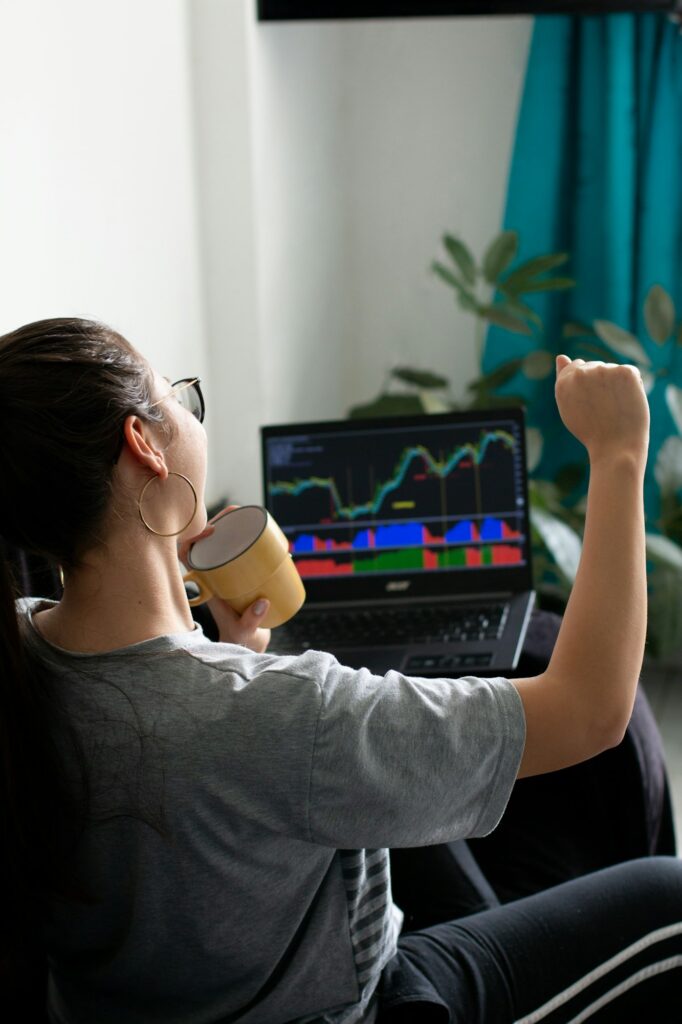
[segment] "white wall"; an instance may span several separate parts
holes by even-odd
[[[345,97],[344,33],[335,23],[259,24],[252,32],[252,75],[254,99],[254,142],[260,325],[264,380],[264,415],[273,422],[335,415],[338,404],[337,391],[344,372],[344,346],[347,338],[346,319],[351,312],[346,302],[349,268],[348,230],[350,225],[347,184],[343,173],[348,124]]]
[[[215,494],[241,503],[262,500],[258,435],[259,425],[300,416],[319,418],[338,408],[336,393],[344,365],[342,325],[338,316],[327,317],[325,311],[346,270],[346,254],[341,242],[346,227],[344,195],[339,170],[344,133],[339,101],[342,79],[339,63],[341,42],[335,27],[312,24],[270,27],[256,24],[252,0],[188,0],[193,77],[196,155],[207,329],[213,397],[209,414]]]
[[[207,388],[207,428],[210,446],[209,504],[224,498],[244,504],[261,499],[258,466],[258,426],[264,416],[261,331],[259,324],[259,283],[256,260],[255,173],[252,138],[254,130],[250,36],[253,18],[249,0],[188,0],[187,8],[192,76],[195,163],[202,246],[201,264],[210,372]]]
[[[527,19],[465,19],[257,24],[251,0],[0,0],[0,332],[39,317],[65,314],[92,316],[112,323],[170,377],[196,372],[204,378],[209,412],[207,423],[212,451],[209,502],[225,495],[240,502],[260,499],[258,428],[260,423],[342,416],[350,404],[373,395],[390,365],[402,360],[469,377],[475,372],[470,321],[457,311],[447,289],[427,273],[444,229],[460,232],[479,250],[498,227],[531,22]]]
[[[509,161],[532,24],[531,18],[449,19],[251,24],[251,81],[259,341],[262,372],[258,394],[261,423],[342,416],[353,403],[373,397],[390,367],[402,362],[433,368],[452,376],[456,396],[476,373],[472,320],[457,309],[449,291],[428,272],[445,230],[462,234],[479,253],[498,229],[502,216]],[[252,494],[258,485],[257,472],[248,472],[239,482]],[[252,459],[257,464],[257,446],[252,444]]]
[[[179,0],[0,0],[0,333],[45,316],[78,315],[104,320],[122,332],[168,377],[207,372],[199,266],[185,3]]]
[[[407,363],[439,371],[452,379],[454,395],[461,396],[465,384],[478,374],[472,318],[456,306],[451,290],[430,273],[431,261],[442,254],[441,238],[445,230],[462,236],[479,255],[500,227],[506,193],[507,177],[533,19],[481,17],[357,23],[344,30],[343,80],[346,109],[344,183],[345,213],[349,226],[346,253],[347,302],[350,308],[345,349],[348,355],[344,387],[339,397],[344,404],[373,397],[390,366]]]

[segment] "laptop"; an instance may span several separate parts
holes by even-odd
[[[516,669],[534,603],[529,523],[524,411],[520,407],[386,418],[354,419],[263,426],[260,430],[265,506],[283,530],[308,597],[294,619],[272,631],[270,650],[277,653],[301,653],[310,648],[332,652],[344,664],[382,674],[391,669],[417,676],[499,675]]]

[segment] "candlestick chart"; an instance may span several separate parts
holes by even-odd
[[[523,473],[517,423],[503,422],[479,428],[453,424],[415,429],[395,427],[374,433],[348,431],[311,436],[276,437],[268,454],[267,488],[269,508],[289,539],[291,553],[303,578],[385,573],[438,572],[523,564],[525,556]]]

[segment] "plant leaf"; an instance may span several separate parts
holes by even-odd
[[[678,545],[661,535],[650,533],[646,533],[646,550],[647,558],[655,564],[662,565],[680,572],[682,575],[682,548]]]
[[[678,544],[682,544],[682,507],[675,492],[666,492],[661,494],[661,504],[660,508],[661,514],[659,525],[662,533]]]
[[[480,307],[474,295],[465,289],[462,289],[459,294],[458,299],[459,306],[464,310],[469,312],[480,313]]]
[[[523,360],[523,372],[528,379],[535,380],[539,380],[544,379],[550,375],[554,369],[555,363],[555,358],[551,353],[543,349],[538,349],[529,353]]]
[[[503,409],[513,407],[525,407],[526,401],[522,396],[512,394],[498,395],[489,392],[481,391],[476,394],[467,407],[470,409]]]
[[[682,548],[666,537],[656,534],[646,533],[646,557],[651,566],[648,571],[649,591],[648,601],[649,607],[649,640],[653,653],[659,658],[664,658],[679,651],[682,628]]]
[[[673,384],[668,384],[665,389],[665,397],[667,406],[674,421],[679,434],[682,434],[682,390]]]
[[[431,270],[447,284],[459,291],[466,286],[446,267],[437,261],[433,261],[431,265]]]
[[[529,497],[531,506],[553,513],[557,517],[561,515],[563,511],[559,491],[555,483],[546,479],[534,479],[529,482]]]
[[[382,416],[395,416],[420,414],[424,411],[422,403],[418,394],[392,394],[382,393],[369,403],[357,405],[351,408],[348,413],[349,418],[368,418]]]
[[[530,520],[534,528],[540,536],[553,561],[566,582],[572,584],[575,579],[582,549],[582,543],[579,535],[566,524],[548,512],[538,508],[530,507]]]
[[[568,321],[563,325],[562,335],[564,338],[568,338],[590,336],[594,336],[595,332],[592,326],[578,321]]]
[[[481,391],[494,390],[502,386],[512,379],[518,372],[523,362],[523,359],[517,358],[504,363],[489,373],[469,383],[468,390],[473,391]]]
[[[419,395],[424,412],[430,414],[447,412],[451,410],[452,406],[441,397],[435,394],[429,389],[420,389]]]
[[[646,296],[644,307],[644,316],[647,329],[650,336],[657,344],[661,345],[665,343],[673,332],[675,324],[675,308],[672,298],[661,285],[653,285]]]
[[[662,498],[670,494],[675,495],[682,487],[682,438],[674,435],[669,435],[659,449],[654,469],[654,476],[659,486]]]
[[[456,291],[459,301],[460,306],[468,311],[477,312],[479,308],[474,294],[446,267],[434,260],[431,266],[432,271]]]
[[[640,374],[642,378],[644,389],[646,394],[649,395],[654,387],[656,380],[656,376],[654,373],[640,367]]]
[[[579,341],[576,346],[577,349],[585,353],[586,356],[599,359],[599,360],[609,362],[613,361],[613,352],[602,346],[584,341]]]
[[[505,305],[514,313],[533,322],[541,331],[543,327],[543,322],[539,315],[528,305],[513,295],[507,294],[504,287],[500,287],[500,291],[505,297]]]
[[[511,290],[518,291],[527,291],[527,287],[521,287],[531,280],[565,263],[569,258],[568,253],[561,252],[536,257],[524,262],[505,278],[501,283]]]
[[[594,320],[593,325],[596,333],[611,349],[641,366],[651,366],[651,361],[637,338],[630,332],[609,321],[603,320]]]
[[[535,427],[527,427],[525,432],[526,446],[526,460],[528,472],[531,473],[536,469],[540,462],[542,455],[544,444],[544,439],[541,431]]]
[[[523,286],[518,289],[518,293],[535,293],[559,290],[567,290],[575,287],[576,283],[574,279],[566,277],[558,277],[539,280],[528,280]]]
[[[502,304],[498,304],[490,306],[484,306],[479,308],[479,315],[484,319],[495,325],[510,331],[514,333],[528,336],[532,335],[532,330],[526,322],[512,312]]]
[[[451,235],[445,235],[443,239],[445,247],[467,283],[472,285],[476,282],[477,271],[474,259],[468,247],[459,239]]]
[[[491,243],[485,253],[483,260],[483,272],[486,281],[492,284],[496,283],[501,274],[505,271],[515,257],[518,247],[518,234],[514,231],[502,231]]]
[[[448,387],[449,383],[448,379],[440,375],[427,371],[415,369],[408,367],[397,367],[391,370],[391,376],[403,382],[417,387],[421,389],[438,389]]]

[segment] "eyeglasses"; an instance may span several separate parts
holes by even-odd
[[[180,405],[197,418],[199,422],[203,422],[205,414],[205,404],[199,378],[186,378],[174,382],[171,386],[171,391],[161,399],[154,403],[149,407],[155,407],[172,396],[176,398]]]

